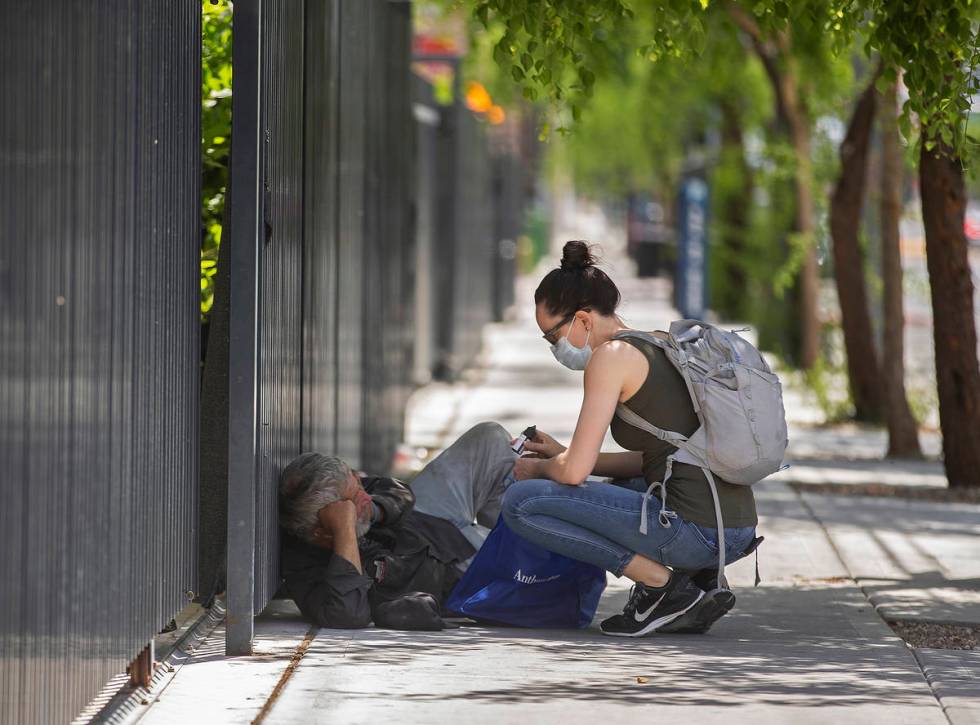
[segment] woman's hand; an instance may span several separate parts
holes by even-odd
[[[531,453],[533,458],[552,458],[565,451],[566,447],[557,442],[554,438],[547,434],[540,431],[537,431],[533,439],[529,439],[525,444],[524,450]]]
[[[539,478],[543,478],[542,469],[545,459],[534,457],[520,457],[515,460],[514,475],[517,480],[525,480]]]

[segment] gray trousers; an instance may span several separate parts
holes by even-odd
[[[497,423],[485,422],[472,427],[424,468],[410,485],[416,497],[415,510],[447,520],[456,526],[475,548],[479,549],[500,514],[502,496],[508,485],[513,482],[514,461],[518,457],[510,448],[511,435]]]

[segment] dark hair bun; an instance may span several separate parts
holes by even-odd
[[[613,315],[620,302],[620,294],[617,287],[603,270],[596,266],[599,260],[593,253],[594,246],[580,240],[565,242],[560,268],[556,268],[547,273],[535,292],[534,299],[536,305],[544,304],[549,314],[563,317],[584,309],[594,310],[603,315]]]
[[[596,265],[596,260],[591,253],[591,248],[586,242],[578,240],[566,242],[563,248],[563,253],[561,263],[561,267],[562,271],[581,271]]]

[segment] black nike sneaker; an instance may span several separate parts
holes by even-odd
[[[691,574],[691,581],[706,593],[703,599],[694,607],[683,615],[657,630],[662,633],[702,634],[708,631],[713,624],[732,609],[736,600],[735,595],[728,588],[719,588],[717,567],[710,567]],[[756,552],[756,586],[760,582],[758,566],[758,548],[766,537],[760,536],[754,538],[738,558],[742,558]]]
[[[640,637],[651,633],[676,619],[694,607],[704,596],[704,592],[692,583],[688,575],[675,571],[667,584],[662,587],[651,587],[639,583],[635,584],[622,614],[616,615],[605,620],[599,626],[603,633],[611,636]]]
[[[705,634],[714,623],[733,608],[735,601],[735,596],[730,590],[716,589],[711,592],[705,593],[700,602],[681,616],[661,627],[658,631],[665,634]]]
[[[717,567],[701,570],[691,575],[691,581],[699,588],[705,592],[703,597],[696,605],[680,616],[660,628],[658,632],[676,634],[702,634],[707,632],[714,623],[732,609],[736,598],[730,590],[718,587]]]
[[[708,592],[718,588],[718,570],[716,565],[708,568],[702,569],[695,572],[690,575],[693,583],[704,591]]]

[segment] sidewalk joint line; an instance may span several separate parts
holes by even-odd
[[[265,719],[281,694],[287,683],[303,658],[319,630],[317,626],[313,625],[308,630],[303,640],[297,647],[288,665],[257,715],[252,721],[252,725],[260,725]]]
[[[890,628],[886,619],[872,600],[869,593],[865,587],[854,575],[844,558],[823,521],[816,513],[803,496],[802,492],[791,486],[791,488],[806,512],[820,528],[843,568],[857,587],[865,597],[870,607],[884,624]],[[920,659],[916,650],[903,640],[906,647],[912,654],[914,661],[943,715],[950,724],[954,725],[931,679],[926,672],[924,665]]]
[[[953,719],[947,711],[947,707],[936,693],[937,689],[932,677],[927,670],[925,663],[921,658],[919,652],[916,648],[909,646],[909,648],[912,652],[914,657],[926,680],[933,692],[936,696],[944,715],[951,724],[953,725]]]

